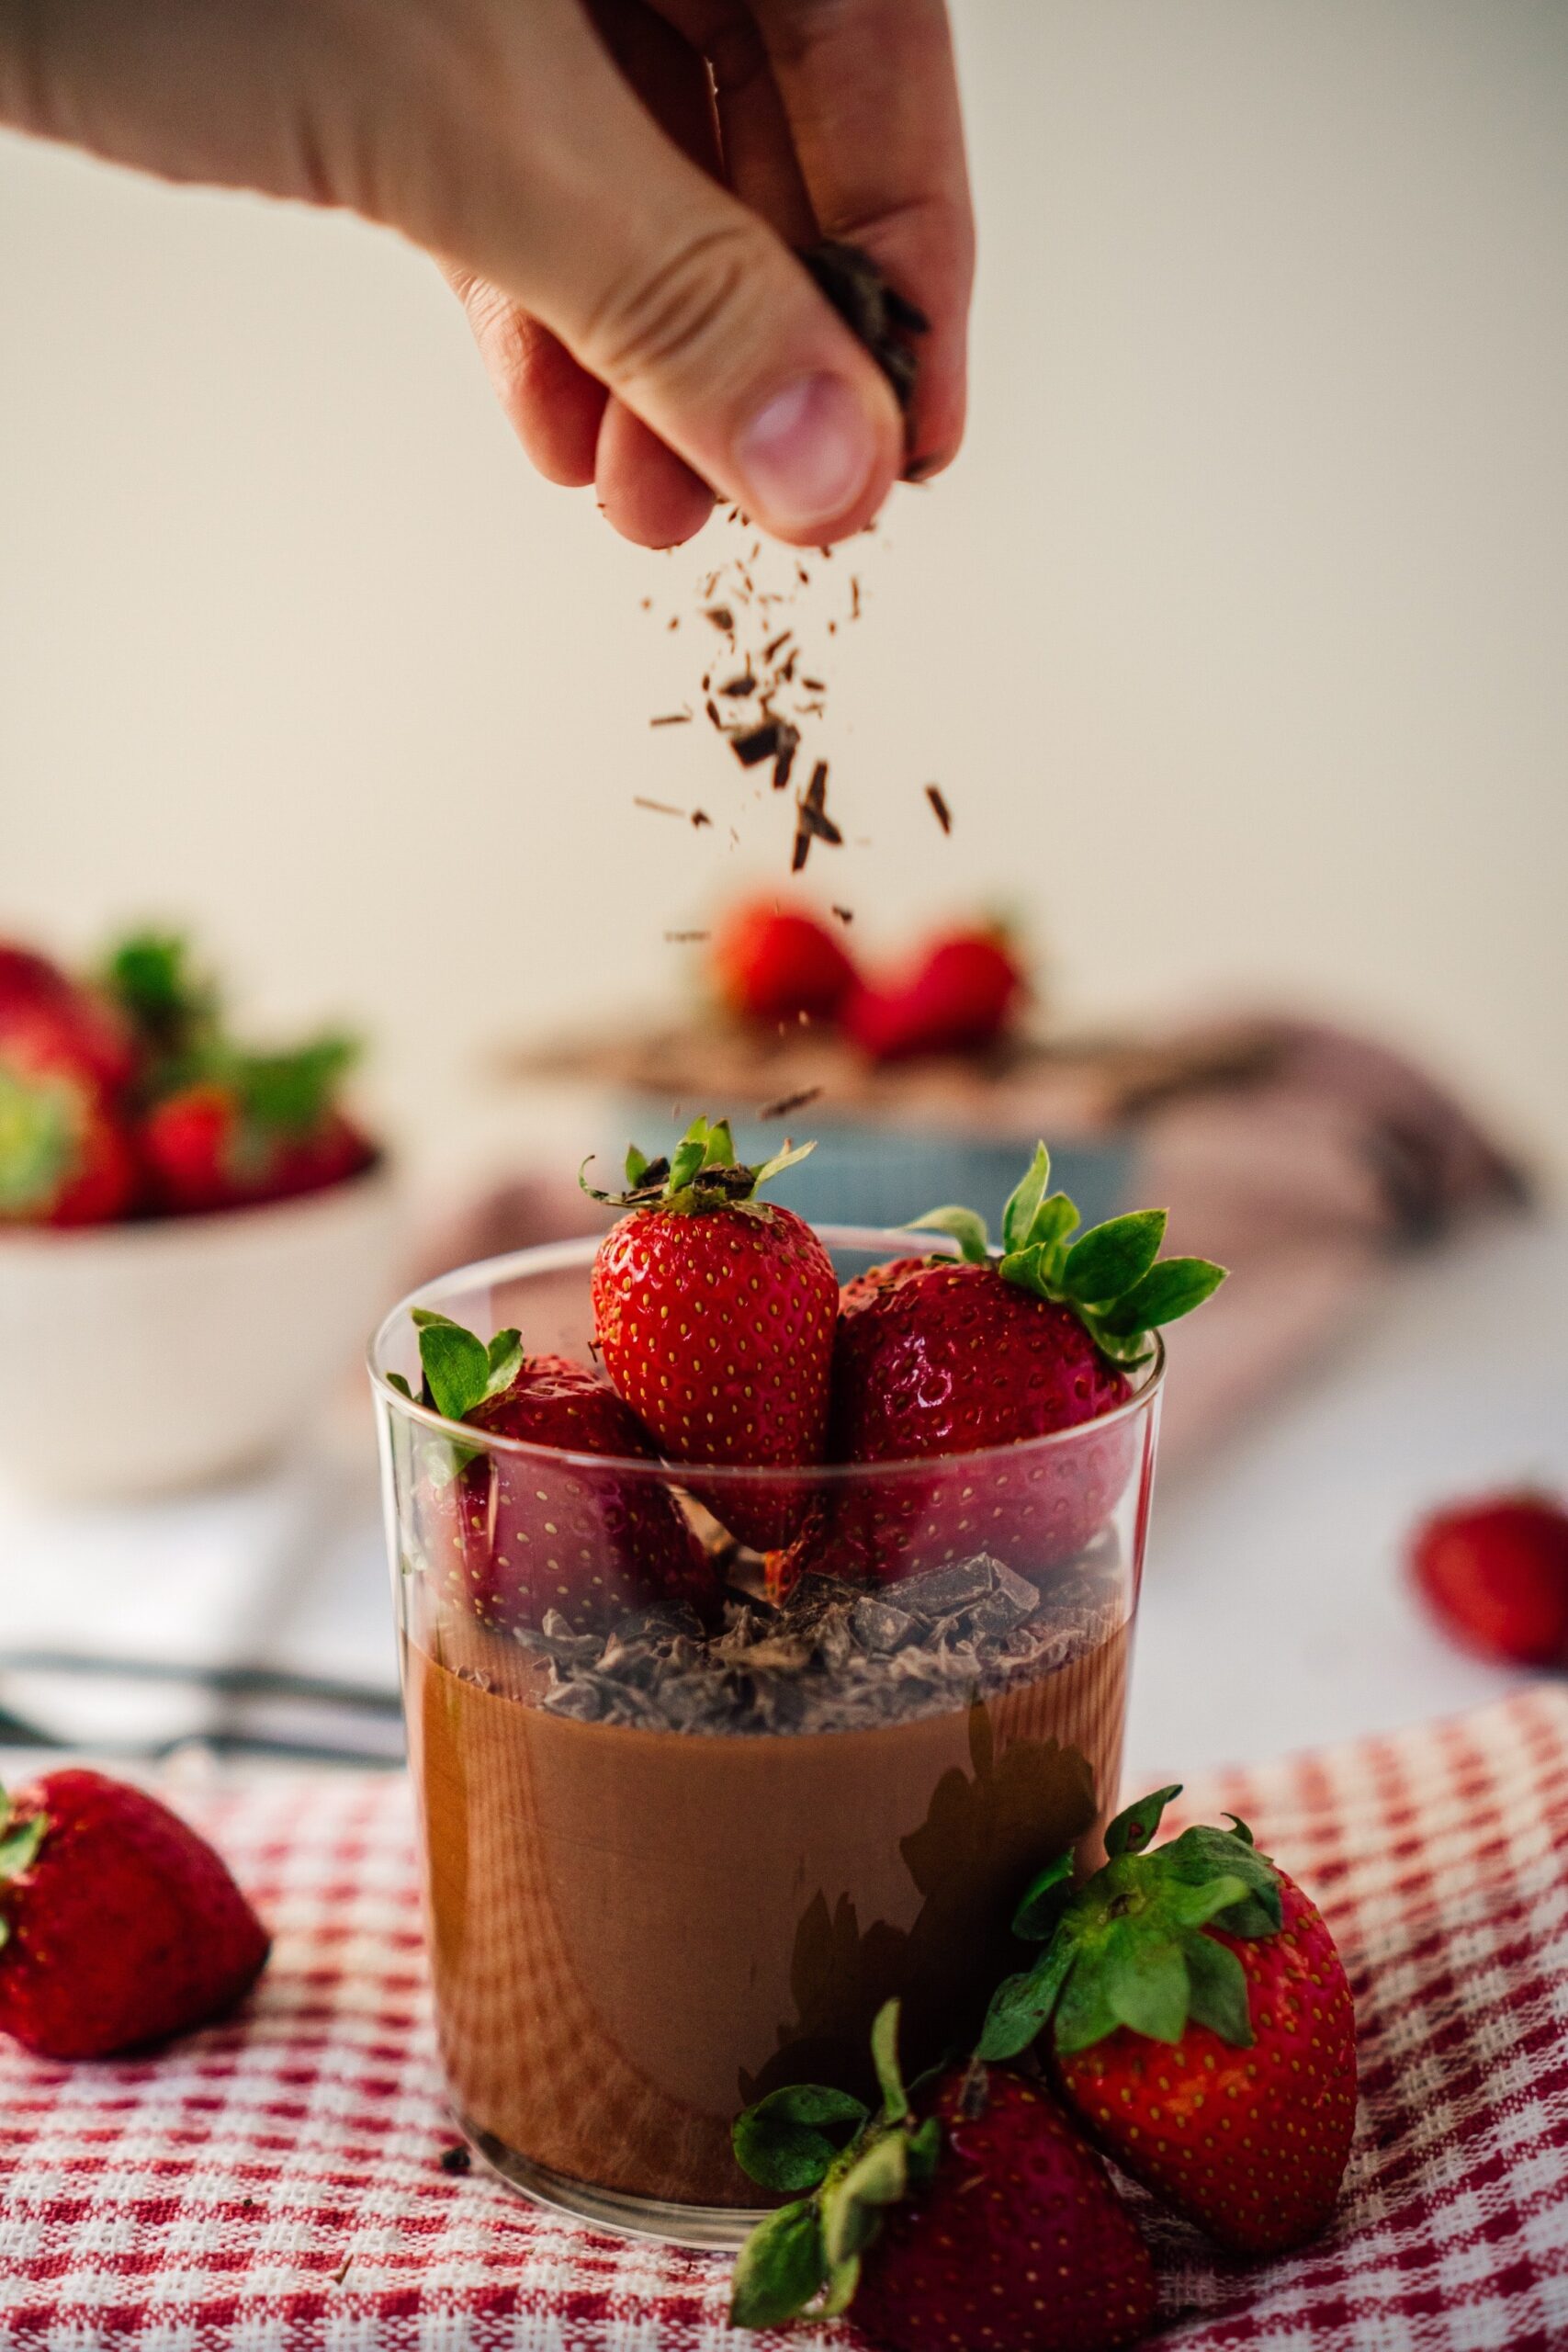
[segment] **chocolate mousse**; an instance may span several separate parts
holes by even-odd
[[[412,1614],[406,1652],[411,1758],[427,1844],[435,2010],[449,2086],[461,2120],[503,2171],[570,2204],[603,2197],[740,2211],[757,2198],[730,2154],[729,2127],[739,2109],[787,2081],[829,2081],[863,2092],[869,2022],[889,1994],[902,1996],[910,2071],[961,2042],[1016,1952],[1007,1923],[1032,1875],[1068,1844],[1090,1860],[1116,1794],[1128,1657],[1127,1597],[1111,1562],[1080,1564],[1036,1588],[983,1555],[876,1593],[807,1577],[782,1610],[737,1591],[716,1633],[669,1610],[629,1613],[611,1632],[582,1634],[557,1618],[524,1639],[491,1632],[447,1601]]]

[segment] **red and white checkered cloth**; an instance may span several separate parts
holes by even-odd
[[[852,2343],[844,2327],[747,2339],[728,2333],[726,2261],[589,2233],[526,2207],[485,2177],[444,2175],[437,2159],[450,2143],[428,2036],[408,1794],[400,1778],[314,1775],[171,1792],[218,1839],[278,1931],[272,1966],[244,2013],[156,2058],[66,2068],[7,2050],[0,2063],[0,2352],[777,2352]],[[1468,1718],[1219,1779],[1190,1791],[1184,1818],[1235,1809],[1321,1902],[1345,1952],[1359,2018],[1364,2107],[1346,2199],[1331,2232],[1303,2254],[1259,2266],[1217,2261],[1178,2225],[1156,2224],[1172,2352],[1345,2347],[1347,2352],[1540,2352],[1568,2346],[1568,1695],[1545,1686]]]

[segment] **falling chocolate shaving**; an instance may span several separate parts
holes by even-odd
[[[654,717],[649,721],[650,727],[657,728],[668,727],[681,724],[691,723],[693,715],[690,709]]]
[[[809,835],[833,846],[841,845],[843,837],[838,825],[824,813],[807,805],[802,807],[799,813],[801,825]]]
[[[816,1085],[783,1097],[761,1107],[757,1114],[760,1121],[769,1121],[785,1116],[817,1100],[824,1091],[820,1085]]]
[[[798,729],[787,722],[780,722],[781,739],[775,758],[772,786],[775,791],[784,789],[788,785],[800,739]]]
[[[644,596],[640,601],[640,608],[645,611],[649,610],[653,601],[650,596]]]
[[[705,704],[705,714],[715,728],[722,729],[724,721],[716,703],[711,697]]]
[[[700,829],[706,826],[711,826],[713,821],[705,810],[699,808],[693,810],[690,820],[694,829]]]
[[[706,930],[687,930],[683,931],[666,931],[663,935],[665,941],[670,944],[686,944],[705,942],[710,939],[712,933]]]
[[[784,647],[791,641],[794,636],[793,629],[784,631],[772,640],[763,650],[763,659],[769,665],[773,664]],[[768,603],[776,599],[768,598]]]
[[[851,618],[859,618],[861,611],[861,591],[858,577],[852,576],[851,585],[852,593]]]
[[[940,788],[934,784],[925,786],[925,794],[944,834],[952,834],[952,816],[947,803]]]
[[[746,698],[756,693],[757,682],[755,676],[748,670],[720,685],[718,693],[728,698]]]
[[[678,629],[680,625],[680,616],[672,616],[667,624],[667,630],[671,631]]]
[[[799,682],[803,688],[813,693],[821,694],[826,692],[826,683],[818,678],[802,675]]]
[[[716,628],[725,633],[733,633],[734,620],[731,609],[726,605],[716,605],[706,609],[705,616]]]
[[[847,927],[853,922],[853,911],[847,907],[835,904],[830,907],[830,912]]]
[[[743,767],[750,767],[780,753],[784,731],[784,723],[774,719],[765,721],[753,728],[728,737],[731,747]]]
[[[656,812],[683,818],[688,813],[679,807],[639,796],[634,796],[634,805]]]

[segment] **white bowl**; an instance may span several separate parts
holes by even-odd
[[[348,1182],[284,1203],[164,1221],[66,1230],[0,1229],[0,1482],[64,1499],[132,1498],[197,1486],[262,1464],[311,1419],[391,1295],[397,1206],[392,1173],[380,1163]]]

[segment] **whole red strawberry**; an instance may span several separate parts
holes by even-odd
[[[597,1342],[610,1380],[672,1461],[796,1468],[820,1461],[826,1434],[838,1285],[829,1253],[811,1227],[791,1211],[756,1199],[759,1185],[810,1150],[787,1148],[762,1168],[737,1167],[728,1123],[697,1120],[669,1159],[649,1162],[635,1149],[627,1160],[629,1213],[605,1236],[595,1259],[592,1288]],[[700,1490],[704,1500],[740,1541],[764,1551],[788,1543],[800,1521],[801,1498],[789,1487],[758,1484],[744,1491],[720,1483]]]
[[[1062,2096],[1104,2150],[1131,2176],[1225,2246],[1245,2253],[1278,2252],[1312,2237],[1332,2214],[1349,2153],[1357,2108],[1354,2014],[1344,1970],[1327,1927],[1302,1890],[1255,1849],[1247,1827],[1194,1827],[1153,1852],[1147,1849],[1172,1787],[1122,1813],[1107,1831],[1108,1864],[1075,1894],[1066,1856],[1024,1896],[1014,1931],[1044,1946],[1033,1971],[1009,1980],[995,1996],[979,2048],[988,2059],[1012,2058],[1044,2030],[1051,2073]]]
[[[765,2187],[815,2192],[778,2210],[752,2233],[737,2264],[731,2317],[743,2327],[776,2326],[811,2305],[824,2316],[849,2309],[858,2330],[899,2352],[1098,2352],[1134,2342],[1153,2322],[1156,2290],[1147,2252],[1100,2162],[1042,2086],[976,2063],[946,2071],[911,2109],[892,2050],[897,2004],[888,2004],[874,2030],[884,2102],[876,2119],[840,2091],[803,2085],[776,2091],[740,2119],[734,2134],[739,2160]]]
[[[62,2059],[97,2058],[161,2040],[206,2023],[233,2005],[258,1976],[268,1953],[268,1936],[217,1852],[189,1826],[149,1794],[90,1770],[68,1769],[48,1774],[10,1801],[0,1839],[0,2027],[38,2054]]]
[[[916,1222],[953,1235],[963,1259],[902,1260],[872,1271],[846,1287],[835,1346],[829,1454],[838,1462],[868,1463],[954,1457],[954,1465],[920,1481],[843,1481],[813,1536],[814,1565],[886,1579],[984,1550],[1027,1575],[1074,1557],[1104,1522],[1125,1487],[1137,1438],[1124,1424],[1111,1423],[1101,1438],[993,1465],[982,1485],[964,1471],[961,1456],[1077,1428],[1113,1411],[1133,1394],[1126,1374],[1148,1356],[1150,1329],[1191,1310],[1223,1280],[1223,1270],[1197,1258],[1156,1261],[1166,1222],[1161,1210],[1122,1216],[1073,1239],[1078,1212],[1063,1194],[1047,1195],[1050,1159],[1043,1143],[1004,1213],[1004,1254],[991,1257],[985,1223],[970,1209],[942,1208]]]
[[[107,1223],[126,1215],[136,1202],[139,1170],[131,1146],[117,1114],[96,1088],[64,1070],[9,1065],[0,1049],[0,1222],[64,1227]]]
[[[717,1613],[718,1580],[667,1488],[654,1477],[598,1476],[533,1452],[520,1458],[499,1449],[467,1452],[444,1442],[425,1468],[424,1505],[448,1589],[486,1625],[507,1634],[536,1629],[553,1610],[577,1633],[605,1625],[629,1609],[659,1601],[687,1603],[706,1620]],[[637,1462],[654,1455],[648,1435],[626,1404],[592,1371],[556,1354],[525,1356],[517,1330],[502,1330],[487,1345],[448,1318],[417,1309],[426,1401],[444,1416],[492,1436],[557,1452]]]
[[[96,1093],[111,1094],[130,1083],[140,1058],[135,1035],[120,1010],[101,991],[75,981],[49,959],[19,946],[0,943],[0,1058],[15,1069],[67,1076]]]
[[[339,1108],[334,1097],[355,1050],[346,1040],[331,1036],[289,1055],[256,1055],[220,1046],[200,1057],[197,1071],[155,1102],[141,1124],[140,1142],[155,1205],[168,1213],[197,1213],[277,1201],[324,1188],[362,1170],[375,1155],[366,1137]]]
[[[1559,1666],[1568,1662],[1568,1511],[1549,1497],[1524,1493],[1487,1497],[1451,1507],[1433,1516],[1417,1530],[1411,1544],[1411,1569],[1417,1587],[1448,1632],[1482,1657],[1510,1664]]]
[[[863,986],[849,997],[843,1007],[843,1023],[850,1037],[875,1060],[889,1060],[926,1054],[978,1052],[1000,1038],[1026,992],[1026,978],[1006,933],[999,930],[961,931],[936,940],[908,978],[887,987]]]
[[[713,967],[720,997],[729,1011],[744,1020],[772,1023],[799,1016],[831,1017],[857,982],[856,968],[840,942],[823,923],[805,912],[771,901],[759,901],[739,907],[717,930],[713,947]]]

